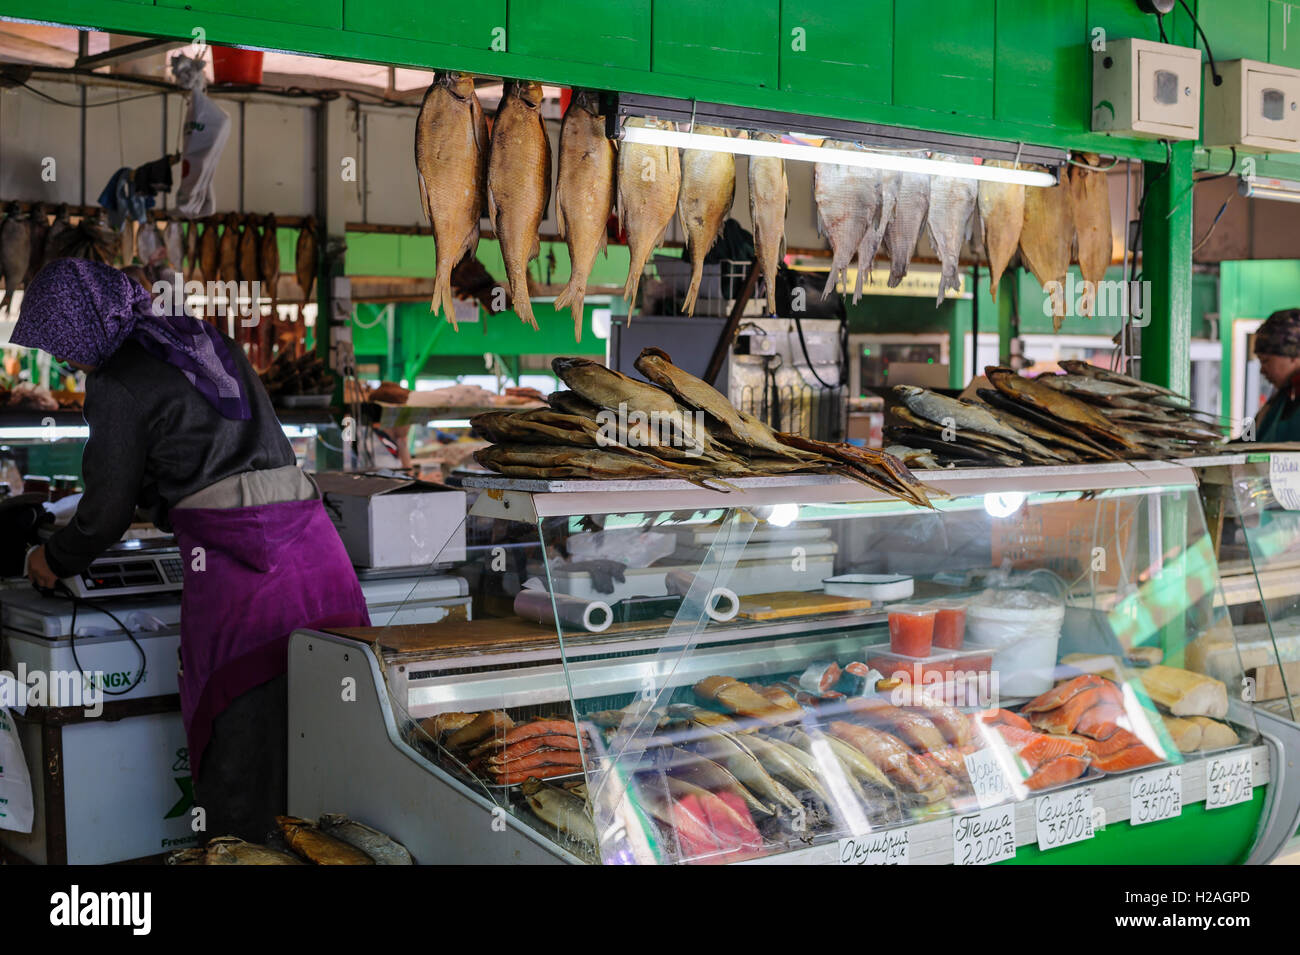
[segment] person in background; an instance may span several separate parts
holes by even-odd
[[[1300,442],[1300,309],[1287,309],[1274,312],[1258,329],[1255,336],[1255,351],[1260,363],[1261,374],[1274,387],[1274,393],[1256,416],[1256,441],[1272,443],[1281,442]]]
[[[260,843],[287,806],[287,640],[296,628],[370,625],[354,570],[312,481],[300,470],[265,390],[239,347],[204,321],[155,306],[148,291],[119,270],[83,259],[58,259],[48,265],[29,283],[11,342],[41,349],[87,374],[84,413],[90,432],[83,451],[83,496],[71,521],[30,554],[28,575],[38,587],[53,588],[60,579],[77,574],[124,534],[140,506],[158,527],[175,532],[183,564],[179,689],[197,802],[206,812],[206,837],[231,834]]]

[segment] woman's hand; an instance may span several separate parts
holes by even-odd
[[[52,589],[59,579],[48,565],[45,554],[45,546],[41,545],[31,551],[28,560],[27,576],[36,586],[46,589]]]

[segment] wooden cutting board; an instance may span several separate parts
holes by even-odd
[[[873,605],[870,599],[833,596],[818,592],[800,592],[796,591],[751,595],[740,598],[739,616],[747,619],[758,620],[769,620],[818,614],[851,612],[869,609]]]

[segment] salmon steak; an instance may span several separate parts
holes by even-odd
[[[1073,737],[1051,735],[1023,729],[1013,726],[1000,726],[999,731],[1010,747],[1015,753],[1035,767],[1040,764],[1062,756],[1070,756],[1085,758],[1091,754],[1087,744]]]
[[[1141,743],[1137,736],[1130,731],[1122,728],[1117,728],[1113,734],[1104,740],[1095,739],[1083,736],[1071,736],[1066,738],[1085,746],[1089,754],[1094,758],[1113,755],[1122,750]]]
[[[1084,774],[1089,766],[1087,760],[1073,755],[1061,755],[1042,763],[1033,774],[1025,780],[1025,785],[1030,789],[1036,790],[1065,783],[1078,778]]]

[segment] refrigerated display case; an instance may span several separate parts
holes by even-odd
[[[1242,671],[1192,470],[1164,463],[926,472],[935,507],[922,510],[845,479],[816,476],[740,480],[727,492],[670,481],[541,482],[472,476],[474,545],[455,573],[470,582],[473,621],[295,634],[290,643],[290,811],[303,817],[338,810],[392,834],[422,862],[1066,862],[1224,863],[1267,860],[1287,841],[1272,825],[1287,778],[1277,737],[1260,736],[1254,707],[1241,697]],[[1227,645],[1213,675],[1196,671],[1195,647],[1211,640]]]

